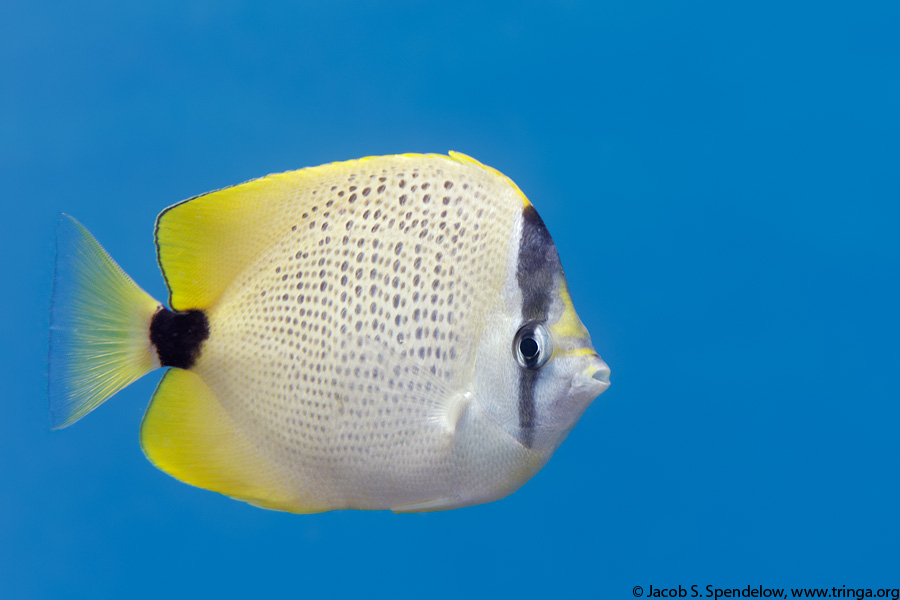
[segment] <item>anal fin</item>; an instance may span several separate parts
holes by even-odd
[[[146,456],[156,467],[179,480],[194,486],[207,489],[266,508],[296,512],[317,512],[316,508],[306,506],[290,489],[290,480],[284,468],[265,456],[219,402],[214,393],[196,373],[180,369],[170,369],[161,381],[145,414],[141,428],[141,445]]]

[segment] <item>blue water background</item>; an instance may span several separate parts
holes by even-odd
[[[0,174],[4,214],[0,248],[5,268],[2,320],[3,417],[0,421],[0,598],[285,597],[293,598],[632,597],[633,587],[777,586],[900,587],[900,453],[896,439],[900,425],[900,293],[900,10],[894,2],[298,2],[60,2],[9,0],[0,7]],[[558,244],[576,307],[612,371],[612,386],[588,411],[547,467],[510,498],[480,507],[421,515],[351,512],[298,516],[260,510],[178,482],[150,466],[138,448],[138,424],[160,374],[148,376],[69,429],[51,433],[45,402],[46,351],[54,224],[60,211],[79,218],[141,286],[160,299],[166,296],[151,242],[153,219],[164,207],[193,195],[273,172],[376,153],[465,151],[512,177],[534,202]]]

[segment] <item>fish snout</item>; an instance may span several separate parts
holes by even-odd
[[[590,368],[594,368],[594,371],[590,378],[603,384],[607,387],[609,386],[610,382],[609,383],[610,370],[607,364],[596,354]]]
[[[589,356],[584,368],[577,378],[576,385],[590,391],[595,397],[604,391],[609,387],[610,367],[596,354]]]

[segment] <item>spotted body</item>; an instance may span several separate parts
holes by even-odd
[[[158,366],[170,367],[145,415],[141,435],[143,449],[152,463],[183,481],[270,508],[307,513],[341,508],[411,510],[444,509],[490,501],[513,492],[545,464],[591,401],[608,386],[608,368],[597,355],[573,308],[554,243],[532,205],[507,177],[461,154],[374,157],[273,175],[191,199],[163,211],[157,222],[158,257],[170,291],[171,310],[159,306],[134,285],[132,318],[132,342],[122,361],[142,355],[134,373]],[[55,374],[51,336],[51,409],[56,408],[57,424],[67,425],[101,402],[54,389],[54,381],[70,381],[80,365],[60,362]],[[53,309],[58,330],[65,332],[66,311]]]

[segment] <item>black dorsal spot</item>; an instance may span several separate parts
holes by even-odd
[[[199,355],[202,343],[209,337],[209,323],[204,311],[195,309],[184,312],[174,312],[166,308],[162,308],[153,316],[150,326],[150,339],[156,348],[159,359],[162,367],[174,367],[184,369],[191,369]]]

